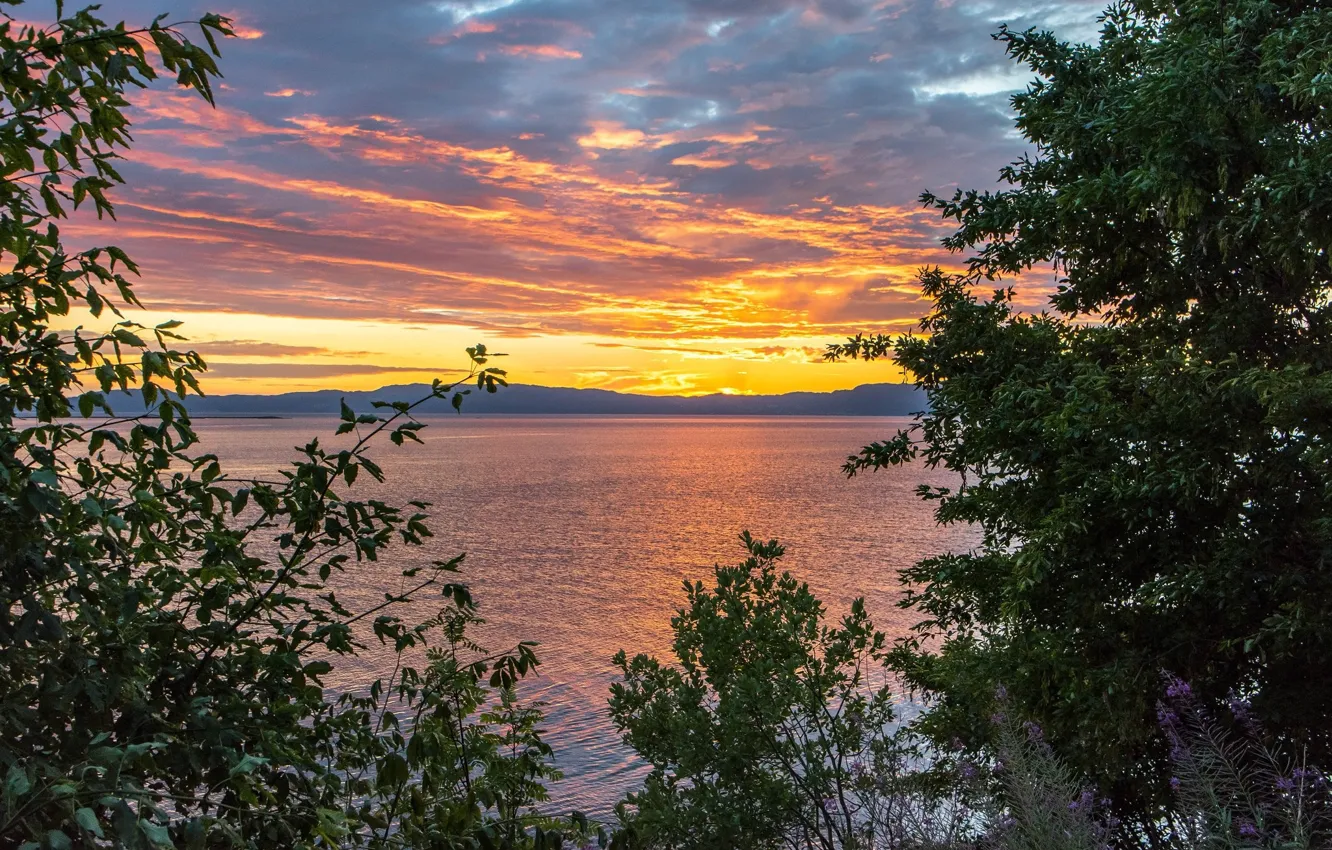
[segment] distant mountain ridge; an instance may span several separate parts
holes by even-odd
[[[464,401],[463,414],[688,415],[770,415],[903,416],[925,409],[925,394],[910,384],[865,384],[852,389],[827,392],[793,392],[775,395],[648,396],[597,389],[580,389],[518,384],[492,395],[474,390]],[[189,398],[187,406],[193,416],[287,416],[338,415],[341,398],[358,411],[368,412],[371,401],[414,401],[429,393],[429,384],[409,384],[384,387],[378,390],[349,392],[326,390],[265,395],[225,395]],[[453,413],[447,400],[427,402],[418,411],[425,414]]]

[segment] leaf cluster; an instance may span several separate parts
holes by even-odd
[[[823,606],[804,584],[776,567],[784,549],[775,541],[758,541],[747,533],[741,536],[748,555],[742,564],[715,569],[715,586],[686,582],[687,605],[673,620],[675,665],[646,656],[616,655],[623,680],[612,686],[611,717],[629,745],[653,767],[642,790],[630,795],[621,807],[626,845],[667,848],[843,848],[948,846],[968,833],[972,818],[960,798],[938,801],[924,796],[923,759],[911,740],[894,732],[894,698],[883,669],[886,637],[874,628],[859,599],[836,624],[825,623]]]
[[[553,848],[594,826],[541,820],[532,807],[545,799],[543,781],[558,775],[539,731],[540,707],[520,704],[512,688],[538,665],[531,643],[491,656],[466,639],[476,608],[456,575],[461,559],[406,558],[399,591],[360,611],[350,610],[336,594],[336,576],[356,562],[381,562],[391,549],[426,546],[432,535],[426,502],[395,504],[356,493],[358,479],[385,477],[369,453],[374,441],[420,442],[419,405],[438,398],[459,406],[472,387],[494,393],[506,380],[483,344],[468,349],[469,369],[455,380],[436,380],[424,398],[357,412],[346,405],[334,440],[311,439],[274,479],[245,479],[227,473],[217,457],[200,451],[185,402],[207,365],[195,352],[176,349],[178,321],[145,329],[121,313],[136,304],[134,262],[117,247],[67,251],[58,221],[89,202],[100,217],[115,215],[108,189],[122,181],[114,163],[130,144],[127,91],[149,85],[164,71],[211,103],[219,38],[232,34],[227,18],[208,14],[190,24],[204,47],[161,17],[138,29],[102,22],[91,7],[67,16],[57,2],[57,22],[42,30],[0,11],[0,287],[0,778],[0,844],[25,848],[291,846]],[[391,647],[400,662],[389,678],[335,691],[324,678],[372,641]],[[426,592],[441,594],[445,608],[425,623],[409,624],[398,611]],[[106,331],[69,327],[84,314],[116,320]]]
[[[894,339],[859,337],[829,349],[829,357],[893,357],[929,394],[931,408],[912,427],[847,459],[850,474],[918,460],[957,475],[956,486],[921,489],[943,523],[973,524],[983,536],[976,550],[926,559],[907,571],[908,606],[923,615],[918,635],[895,650],[894,663],[910,684],[939,698],[922,729],[978,747],[992,737],[983,706],[1001,681],[1021,711],[1043,725],[1062,757],[1116,801],[1128,831],[1147,828],[1171,801],[1166,742],[1154,723],[1157,671],[1173,669],[1213,704],[1234,692],[1249,694],[1270,735],[1324,762],[1332,755],[1332,570],[1332,454],[1332,189],[1331,10],[1320,3],[1192,0],[1178,3],[1126,2],[1107,9],[1097,44],[1065,44],[1046,32],[1002,30],[996,36],[1037,78],[1013,100],[1018,126],[1034,150],[1001,171],[1001,189],[922,199],[958,226],[945,245],[970,254],[964,274],[923,269],[921,287],[934,306],[917,332]],[[1046,313],[1025,312],[1004,280],[1049,269],[1059,280]]]

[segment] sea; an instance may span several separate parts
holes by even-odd
[[[910,420],[884,417],[731,417],[465,416],[427,418],[420,445],[379,442],[369,452],[387,476],[383,485],[362,474],[353,491],[363,498],[429,501],[433,536],[421,549],[389,549],[378,562],[354,564],[336,580],[340,602],[358,611],[401,589],[401,568],[465,554],[461,577],[470,587],[485,621],[475,635],[490,650],[506,649],[520,640],[537,641],[541,666],[520,690],[523,700],[545,702],[544,734],[565,777],[553,783],[545,811],[558,815],[574,809],[604,816],[623,795],[639,785],[646,768],[622,741],[607,716],[608,689],[618,676],[610,660],[619,649],[670,660],[671,618],[684,602],[684,581],[708,581],[715,565],[742,561],[741,531],[785,544],[784,566],[819,595],[834,618],[861,596],[877,626],[891,637],[907,635],[918,616],[897,606],[903,592],[898,572],[925,556],[972,548],[978,540],[970,527],[941,527],[916,492],[918,484],[952,485],[951,474],[919,464],[847,478],[840,469],[847,455],[908,425]],[[230,476],[272,479],[316,436],[327,446],[345,446],[347,437],[333,438],[336,419],[196,419],[203,450],[219,455]],[[340,661],[326,683],[331,689],[357,689],[392,671],[394,654],[372,642],[358,659]],[[440,608],[439,596],[427,596],[403,611],[408,620],[428,618]]]

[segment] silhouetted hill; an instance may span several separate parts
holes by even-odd
[[[647,396],[602,390],[515,385],[492,395],[475,391],[465,399],[463,414],[763,415],[828,415],[885,416],[908,415],[926,407],[925,394],[909,384],[869,384],[850,389],[823,393],[797,392],[774,395]],[[430,392],[427,384],[389,386],[368,393],[327,390],[266,395],[224,395],[189,399],[188,406],[193,416],[284,416],[337,415],[341,398],[362,412],[367,412],[371,401],[414,401]],[[453,413],[447,401],[437,401],[418,408],[421,413]]]

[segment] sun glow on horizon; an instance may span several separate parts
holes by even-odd
[[[890,365],[821,363],[822,348],[853,333],[909,331],[927,308],[914,282],[921,265],[962,266],[937,243],[948,227],[914,198],[919,189],[988,174],[1017,150],[999,92],[1011,79],[1000,50],[960,78],[899,36],[902,10],[869,1],[839,17],[781,11],[714,15],[702,10],[627,21],[570,5],[557,14],[534,15],[525,0],[456,0],[438,3],[419,22],[382,22],[412,35],[387,41],[364,38],[365,66],[355,74],[276,60],[323,51],[288,14],[262,5],[239,10],[248,37],[225,44],[226,85],[215,109],[182,92],[155,88],[133,96],[134,146],[123,166],[114,224],[80,214],[62,228],[78,244],[117,244],[143,267],[144,324],[178,318],[212,367],[204,388],[215,393],[368,388],[425,378],[459,364],[462,347],[478,341],[512,354],[506,364],[518,382],[667,394],[769,393],[895,380]],[[446,87],[432,72],[442,66],[467,75],[471,89]],[[1022,297],[1039,305],[1049,284],[1039,280]],[[342,38],[344,21],[328,21],[322,38]],[[929,14],[960,16],[950,5]]]

